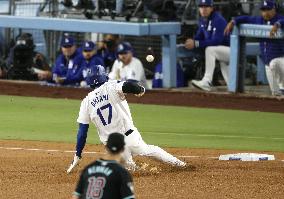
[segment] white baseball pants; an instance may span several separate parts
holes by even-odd
[[[123,154],[123,157],[126,162],[127,166],[131,168],[135,168],[136,165],[132,158],[132,156],[140,155],[143,156],[148,156],[164,162],[168,163],[172,165],[178,165],[183,162],[182,161],[157,146],[151,145],[146,144],[137,130],[134,130],[131,134],[125,137],[126,147],[125,145],[125,150]]]
[[[205,53],[206,65],[205,70],[205,74],[203,78],[203,80],[205,80],[211,83],[213,78],[214,71],[216,66],[216,60],[220,62],[221,71],[225,81],[228,85],[229,68],[230,52],[230,47],[226,46],[210,46],[206,48]]]
[[[268,80],[272,95],[276,95],[279,91],[280,89],[284,89],[284,57],[279,57],[281,58],[276,58],[270,61],[272,62],[268,63],[270,64],[265,66],[266,70],[266,75]]]

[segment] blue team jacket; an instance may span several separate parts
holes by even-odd
[[[265,64],[268,65],[272,59],[279,57],[284,56],[284,41],[282,38],[281,40],[277,39],[272,39],[266,38],[268,39],[261,39],[260,41],[260,45],[261,57]],[[284,16],[282,16],[278,14],[276,14],[270,21],[266,21],[260,16],[240,16],[235,18],[234,21],[236,25],[241,24],[245,24],[243,23],[250,24],[269,25],[273,25],[277,22],[281,20],[284,20]]]
[[[79,83],[77,77],[79,72],[80,72],[83,59],[83,58],[81,55],[81,49],[77,49],[73,55],[71,56],[69,62],[62,53],[57,58],[54,66],[52,70],[53,76],[53,77],[56,76],[67,78],[64,80],[64,84],[74,84]]]
[[[197,43],[196,42],[196,47],[205,48],[209,46],[215,46],[222,45],[229,46],[229,36],[225,36],[224,34],[224,30],[227,24],[226,20],[220,14],[215,11],[213,11],[213,12],[209,17],[208,19],[202,18],[199,21],[199,26],[196,34],[194,38]]]
[[[88,85],[92,84],[94,82],[91,82],[87,81],[87,79],[88,73],[90,68],[96,66],[96,65],[100,65],[105,66],[104,62],[101,56],[96,54],[97,55],[95,55],[89,60],[84,60],[82,63],[82,65],[80,73],[79,73],[81,81],[84,80],[86,81]]]

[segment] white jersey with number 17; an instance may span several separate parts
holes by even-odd
[[[81,103],[81,105],[78,119],[77,120],[78,123],[87,124],[91,121],[96,125],[100,139],[104,143],[106,142],[108,137],[110,133],[117,132],[123,134],[130,129],[135,130],[135,129],[129,107],[124,94],[122,90],[123,82],[119,82],[115,80],[110,80],[91,92],[85,97]]]

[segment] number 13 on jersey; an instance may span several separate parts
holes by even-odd
[[[112,107],[110,103],[107,104],[97,109],[97,114],[100,118],[101,121],[104,126],[105,126],[111,123],[112,117]],[[106,121],[104,117],[103,118],[103,113],[106,112],[108,111],[107,123]]]

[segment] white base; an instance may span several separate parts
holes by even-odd
[[[271,160],[275,160],[275,159],[274,155],[263,154],[251,153],[239,153],[235,154],[231,154],[221,155],[219,156],[219,160],[232,160],[249,161],[262,161]]]

